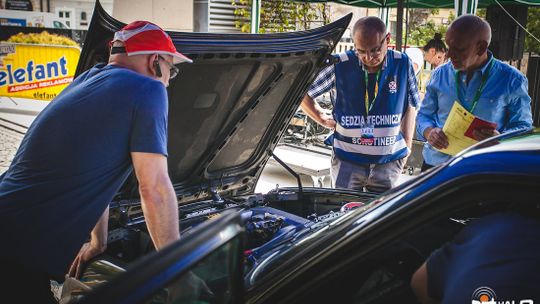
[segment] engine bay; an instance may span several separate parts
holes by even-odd
[[[295,188],[279,188],[271,191],[266,195],[258,194],[228,198],[222,198],[216,194],[209,200],[200,201],[179,205],[180,229],[182,236],[192,233],[198,225],[218,217],[226,210],[234,210],[241,213],[244,224],[246,238],[244,252],[244,273],[248,274],[268,253],[280,246],[289,242],[300,234],[306,234],[316,231],[330,222],[357,208],[365,206],[377,195],[368,193],[349,192],[345,190],[314,189],[305,189],[300,192]],[[77,286],[72,290],[62,290],[62,298],[71,299],[81,295],[82,290],[88,290],[108,281],[117,274],[124,271],[133,262],[155,250],[146,225],[140,201],[124,201],[110,203],[108,244],[106,252],[89,264],[78,282],[67,284]]]
[[[257,194],[247,196],[223,199],[216,195],[213,199],[181,205],[179,206],[180,228],[182,236],[191,233],[193,229],[202,223],[217,217],[226,210],[237,210],[242,213],[245,224],[247,239],[245,252],[248,261],[255,261],[278,244],[285,242],[301,231],[308,229],[315,230],[320,226],[364,205],[377,195],[366,193],[361,196],[356,193],[329,191],[322,192],[318,190],[298,192],[293,188],[289,189],[284,188],[274,190],[265,195]],[[124,263],[128,263],[154,250],[149,234],[146,227],[140,202],[120,201],[110,205],[109,234],[107,255]]]

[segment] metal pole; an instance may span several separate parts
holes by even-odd
[[[380,19],[384,22],[388,30],[390,28],[389,21],[389,12],[390,8],[386,7],[380,7],[379,10],[379,15]]]
[[[409,29],[409,0],[406,0],[405,16],[405,37],[404,41],[403,50],[404,51],[407,49]]]
[[[251,20],[251,33],[259,33],[260,19],[261,0],[254,0],[252,1]]]
[[[457,18],[458,17],[465,14],[476,14],[478,5],[478,0],[454,0],[454,5]]]
[[[398,51],[402,51],[403,21],[403,11],[404,9],[403,0],[398,0],[397,3],[397,18],[396,39],[396,50]]]

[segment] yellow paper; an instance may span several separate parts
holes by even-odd
[[[464,135],[475,118],[476,117],[457,102],[454,102],[454,104],[443,127],[443,131],[447,137],[449,145],[446,149],[436,149],[440,152],[451,155],[455,155],[465,149],[478,142],[478,141]]]

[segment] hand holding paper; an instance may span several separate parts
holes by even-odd
[[[482,141],[486,139],[500,134],[496,129],[489,129],[486,128],[482,129],[477,129],[473,131],[474,138],[479,141]]]
[[[474,119],[465,133],[465,136],[469,137],[478,141],[481,141],[490,137],[497,135],[498,131],[496,130],[497,124],[493,123],[475,117]]]
[[[455,155],[461,151],[482,140],[493,136],[499,133],[496,129],[497,125],[491,122],[476,117],[457,102],[455,102],[442,130],[448,139],[448,146],[443,149],[438,149],[434,146],[438,151],[451,155]]]
[[[425,137],[430,145],[431,145],[435,148],[440,149],[444,149],[448,147],[448,139],[441,128],[427,128]]]

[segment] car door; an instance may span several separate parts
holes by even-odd
[[[249,303],[308,303],[316,301],[323,303],[418,303],[410,287],[410,280],[413,273],[429,256],[433,251],[452,238],[473,219],[497,212],[520,212],[540,216],[540,209],[537,205],[540,198],[540,192],[537,179],[526,176],[483,175],[462,177],[441,185],[430,192],[409,202],[402,204],[400,208],[379,218],[368,226],[360,227],[363,217],[350,219],[355,223],[343,234],[337,233],[333,246],[326,245],[322,248],[312,249],[323,253],[320,258],[309,260],[298,254],[298,259],[308,261],[296,268],[291,264],[278,265],[274,271],[281,274],[277,280],[262,283],[245,296]],[[283,273],[283,268],[289,269],[289,273]],[[269,277],[278,278],[270,272]]]
[[[190,235],[182,236],[181,240],[160,251],[146,257],[107,283],[100,286],[83,298],[79,303],[235,303],[243,301],[242,259],[244,236],[244,231],[240,212],[233,210],[226,212],[216,219],[208,221],[195,229]]]

